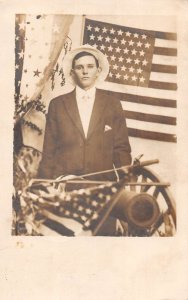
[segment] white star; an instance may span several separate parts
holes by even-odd
[[[126,35],[126,36],[130,37],[131,35],[131,33],[129,31],[125,33]]]
[[[130,77],[127,75],[128,74],[124,75],[124,79],[126,80]]]
[[[23,58],[24,56],[24,54],[23,49],[22,51],[18,53],[19,57],[19,59]]]
[[[116,39],[115,37],[113,40],[113,43],[117,43],[118,41],[117,37]]]
[[[25,22],[23,21],[22,23],[18,24],[19,26],[19,30],[24,30],[25,28]]]
[[[137,71],[138,75],[139,74],[143,71],[141,68],[138,68]]]
[[[100,35],[97,37],[98,41],[102,41],[103,37]]]
[[[124,46],[126,42],[123,38],[121,41],[122,46],[123,44]]]
[[[148,64],[147,60],[144,59],[142,63],[144,66]]]
[[[53,32],[55,33],[59,33],[60,31],[58,26],[57,25],[56,23],[53,27]]]
[[[104,50],[105,48],[104,44],[103,46],[102,44],[100,47],[101,50]]]
[[[93,34],[91,35],[90,36],[90,40],[94,40],[95,36]]]
[[[118,69],[118,67],[116,63],[114,66],[113,64],[113,69],[116,70]]]
[[[142,35],[142,39],[146,39],[147,36],[144,34]]]
[[[125,65],[124,67],[123,65],[121,68],[122,71],[125,71],[126,69]]]
[[[17,63],[15,66],[15,69],[19,69],[19,65]]]
[[[109,77],[113,77],[113,75],[110,71],[109,73]]]
[[[115,56],[113,54],[111,57],[112,62],[113,61],[115,60]]]
[[[106,42],[110,42],[110,40],[111,40],[109,36],[108,36],[105,38]]]
[[[120,50],[119,46],[115,49],[117,53],[119,53],[121,49]]]
[[[92,200],[92,205],[95,206],[99,205],[98,204],[96,200],[94,200],[93,202]]]
[[[108,51],[112,51],[113,49],[111,45],[108,47]]]
[[[138,38],[138,34],[136,33],[134,33],[134,38]]]
[[[124,54],[128,54],[129,50],[130,49],[126,48],[124,50]]]
[[[105,27],[102,29],[103,33],[106,33],[107,31],[107,29]]]
[[[130,63],[132,61],[129,57],[126,59],[127,63]]]
[[[118,34],[118,35],[122,35],[123,33],[124,32],[120,29],[118,32],[117,30]]]
[[[140,56],[144,56],[144,51],[142,50],[138,53],[140,53]]]
[[[21,81],[18,81],[18,85],[20,86],[21,85]]]
[[[123,57],[122,56],[118,58],[119,62],[122,62],[123,61]]]
[[[131,51],[132,55],[136,55],[137,51],[134,49]]]
[[[97,48],[97,44],[96,43],[92,45],[92,47]]]
[[[87,28],[90,32],[92,28],[91,25],[88,25]]]
[[[118,79],[122,76],[118,73],[114,76],[116,76],[116,79]]]
[[[137,42],[137,46],[140,47],[142,46],[142,44],[139,40],[139,42]]]
[[[134,72],[134,68],[132,66],[129,68],[129,72]]]
[[[87,214],[90,214],[91,213],[91,209],[87,208],[86,211]]]
[[[148,43],[148,41],[145,45],[145,48],[149,48],[151,44]]]
[[[136,59],[134,60],[135,64],[139,64],[140,60],[138,59]]]
[[[145,80],[146,79],[142,76],[140,79],[140,82],[144,82]]]
[[[19,40],[19,36],[16,36],[15,40]]]
[[[133,81],[136,81],[137,77],[135,75],[131,77]]]
[[[100,28],[98,27],[96,27],[94,28],[95,32],[99,32]]]
[[[131,46],[135,43],[131,40],[128,42],[130,46]]]
[[[111,34],[114,34],[115,32],[116,31],[112,28],[110,31]]]

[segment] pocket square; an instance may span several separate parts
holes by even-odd
[[[111,130],[113,129],[108,125],[105,125],[104,132]]]

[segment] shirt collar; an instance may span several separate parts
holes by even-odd
[[[94,98],[95,98],[96,88],[95,86],[91,88],[86,91],[78,86],[76,86],[76,97],[78,98],[82,98],[83,96],[88,95],[91,99]]]

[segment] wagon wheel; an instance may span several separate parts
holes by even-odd
[[[126,188],[137,193],[141,193],[141,192],[149,194],[155,199],[158,204],[160,211],[160,215],[154,225],[149,229],[141,230],[133,228],[128,224],[124,222],[120,221],[124,231],[123,235],[128,236],[172,236],[175,234],[176,226],[176,208],[175,201],[173,198],[167,185],[162,185],[162,182],[158,175],[157,175],[152,171],[148,168],[144,167],[136,167],[132,176],[131,182],[134,183],[138,182],[142,185],[131,185]]]

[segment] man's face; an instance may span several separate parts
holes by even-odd
[[[75,64],[73,69],[72,70],[72,74],[74,78],[76,84],[83,89],[87,90],[93,86],[94,86],[96,80],[100,72],[100,68],[97,67],[96,62],[94,57],[92,56],[87,55],[79,58],[76,61],[75,59]]]

